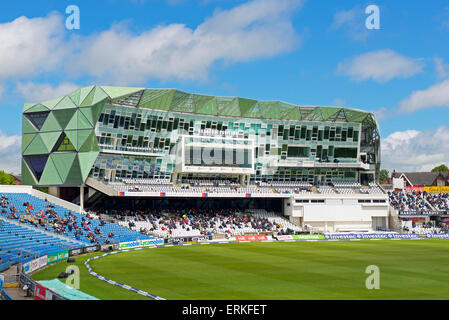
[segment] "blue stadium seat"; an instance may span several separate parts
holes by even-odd
[[[65,218],[66,214],[70,213],[76,217],[76,224],[84,231],[79,240],[87,245],[92,243],[88,237],[89,231],[84,230],[81,225],[83,217],[90,222],[89,228],[92,233],[97,227],[101,232],[103,237],[96,236],[99,240],[99,244],[104,244],[108,238],[108,235],[111,231],[115,236],[108,240],[112,243],[135,241],[137,238],[141,240],[155,239],[155,237],[144,235],[117,224],[107,223],[103,226],[100,225],[100,221],[93,219],[89,219],[84,215],[69,210],[58,205],[52,204],[54,207],[53,209],[60,218]],[[45,213],[46,207],[51,203],[29,194],[23,193],[4,193],[11,205],[15,207],[19,211],[17,215],[19,219],[25,212],[24,202],[28,202],[34,209],[31,213],[39,213],[42,209]],[[21,240],[28,241],[30,237],[35,241],[38,239],[40,243],[51,240],[49,236],[42,234],[38,235],[27,229],[23,228],[19,231],[12,225],[3,227],[4,232],[0,233],[0,243],[3,243],[2,236],[5,232],[9,234],[15,236],[15,241]],[[70,231],[66,228],[63,235],[76,241],[75,230]],[[75,242],[71,243],[66,242],[65,245],[73,247]],[[9,216],[9,209],[8,213],[0,215],[6,218]],[[61,243],[61,239],[56,238],[55,243]],[[47,223],[48,230],[54,229]],[[44,230],[46,226],[37,226]]]

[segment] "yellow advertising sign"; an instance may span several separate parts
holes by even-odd
[[[449,186],[439,186],[437,187],[423,187],[423,191],[427,192],[428,193],[449,193]]]

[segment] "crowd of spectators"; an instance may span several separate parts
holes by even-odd
[[[227,236],[232,236],[238,234],[242,234],[242,230],[248,230],[259,233],[266,232],[292,233],[293,231],[278,223],[264,217],[258,217],[247,213],[243,213],[237,210],[227,209],[172,209],[170,210],[110,210],[101,212],[109,215],[128,227],[143,234],[167,237],[179,235],[204,235],[223,234]]]
[[[449,211],[449,194],[447,193],[429,193],[423,192],[424,197],[436,210]]]
[[[60,218],[54,209],[54,205],[45,198],[45,208],[40,210],[36,209],[27,201],[23,202],[22,214],[20,215],[18,209],[13,206],[5,195],[2,195],[0,201],[1,211],[2,215],[7,215],[9,210],[8,219],[20,220],[22,223],[26,223],[35,227],[40,227],[46,231],[53,232],[62,235],[68,235],[68,233],[74,231],[74,235],[77,240],[81,240],[81,237],[84,233],[92,243],[99,244],[99,239],[104,237],[100,230],[91,230],[90,226],[91,222],[89,221],[94,218],[88,214],[82,217],[81,221],[77,221],[77,217],[69,211],[65,212],[64,218]],[[109,243],[109,238],[112,238],[109,234],[106,243]]]
[[[18,215],[17,217],[18,212],[17,208],[16,208],[13,206],[5,195],[2,195],[0,200],[1,212],[2,215],[8,215],[8,219],[18,219]],[[9,211],[9,215],[8,213]]]
[[[394,191],[391,192],[388,192],[389,200],[390,204],[397,210],[402,211],[418,211],[433,210],[429,203],[423,198],[423,192],[407,192],[405,193]]]
[[[400,192],[394,191],[392,192],[388,192],[390,205],[392,205],[396,210],[403,211],[449,211],[449,193],[427,193],[426,191],[420,192]]]

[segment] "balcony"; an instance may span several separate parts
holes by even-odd
[[[269,164],[270,167],[276,167],[293,168],[297,167],[306,168],[351,168],[367,170],[375,170],[375,164],[369,164],[355,161],[347,162],[321,162],[309,160],[280,160],[272,159]]]

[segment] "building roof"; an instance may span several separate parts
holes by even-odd
[[[447,180],[448,178],[448,173],[446,172],[396,172],[396,176],[400,178],[403,174],[407,180],[414,186],[431,186],[435,181],[440,174],[443,178]]]
[[[372,113],[359,110],[340,107],[300,106],[278,101],[261,101],[237,97],[220,97],[187,93],[174,89],[153,89],[98,86],[89,86],[77,90],[65,96],[39,103],[25,103],[23,113],[39,112],[56,109],[66,109],[86,105],[92,105],[106,101],[113,104],[131,107],[198,114],[235,117],[283,120],[322,121],[333,122],[342,122],[363,123],[369,126],[379,127]]]

